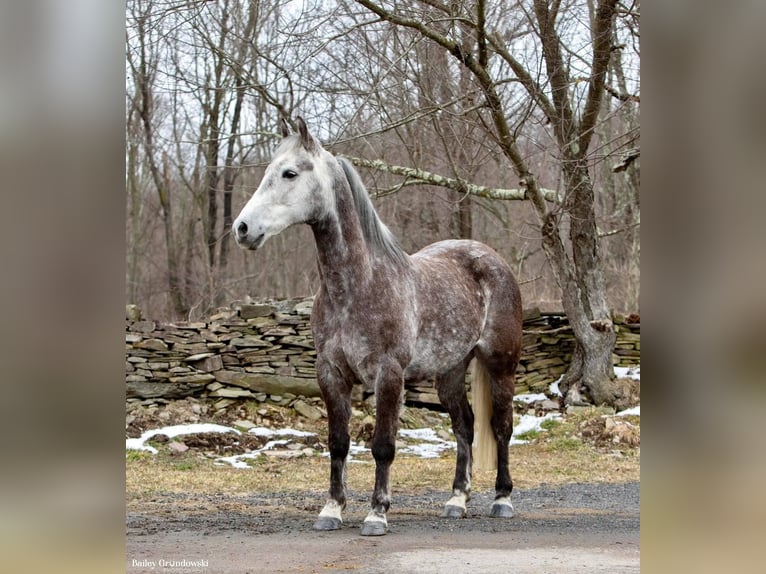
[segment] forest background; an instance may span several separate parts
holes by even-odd
[[[329,151],[354,159],[381,216],[409,253],[444,238],[473,238],[490,244],[510,263],[520,282],[525,306],[539,305],[562,309],[562,270],[583,265],[575,237],[593,235],[583,252],[596,251],[595,265],[606,308],[624,313],[639,312],[640,246],[640,43],[638,2],[414,1],[375,3],[349,1],[202,1],[128,0],[126,18],[126,298],[154,320],[196,320],[236,300],[303,296],[317,291],[318,279],[312,236],[307,226],[292,227],[255,254],[237,249],[229,232],[231,221],[255,190],[279,138],[279,120],[301,114]],[[571,184],[573,164],[583,167],[592,189],[582,198]],[[561,253],[545,243],[545,222],[553,223]],[[576,228],[589,217],[576,213],[583,205],[592,210],[591,227]]]

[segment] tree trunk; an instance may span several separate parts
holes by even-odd
[[[155,156],[153,116],[154,108],[152,83],[154,77],[148,62],[145,25],[145,17],[137,19],[139,46],[139,60],[136,65],[128,51],[128,56],[136,86],[136,100],[134,104],[137,109],[143,130],[143,141],[146,159],[159,199],[163,224],[167,259],[169,296],[175,313],[183,317],[189,312],[181,280],[177,252],[177,247],[174,236],[172,206],[166,168],[162,174]]]
[[[613,405],[619,392],[613,383],[614,375],[612,352],[616,338],[606,300],[606,291],[595,218],[595,206],[592,183],[588,174],[587,164],[585,158],[568,158],[563,162],[566,190],[563,208],[569,219],[569,236],[571,247],[571,257],[564,248],[560,235],[561,226],[544,228],[544,247],[562,289],[562,302],[575,336],[576,346],[569,368],[560,385],[566,404],[578,404],[589,398],[593,403]]]
[[[221,239],[219,266],[219,270],[225,270],[228,262],[229,249],[232,240],[228,233],[233,223],[232,204],[232,194],[236,177],[236,171],[233,166],[234,155],[243,101],[245,93],[242,78],[238,75],[236,79],[236,97],[235,104],[228,141],[224,167],[223,198],[223,213],[222,228],[220,233]],[[214,295],[214,305],[221,305],[223,301],[223,293],[219,288]]]

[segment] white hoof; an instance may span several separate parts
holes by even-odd
[[[466,514],[466,503],[468,499],[467,495],[465,493],[455,492],[454,496],[445,504],[443,515],[444,517],[457,518],[463,518]]]
[[[314,525],[314,529],[320,531],[339,530],[342,526],[342,519],[341,514],[342,508],[340,504],[333,500],[329,500],[319,515]]]
[[[512,518],[514,515],[514,509],[509,497],[499,497],[494,502],[491,508],[491,517]]]
[[[361,531],[361,536],[379,536],[384,535],[388,531],[387,520],[385,514],[379,514],[374,511],[371,511],[365,519],[362,526]]]

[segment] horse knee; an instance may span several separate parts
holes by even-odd
[[[393,438],[385,437],[374,437],[371,449],[373,457],[377,463],[385,463],[393,461],[395,454],[395,441]]]
[[[350,449],[350,436],[347,434],[336,436],[331,436],[328,442],[328,449],[332,458],[338,458],[345,459]]]

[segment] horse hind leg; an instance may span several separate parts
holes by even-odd
[[[457,446],[456,468],[452,488],[452,496],[444,506],[443,517],[463,518],[466,514],[466,504],[470,499],[472,471],[472,444],[474,436],[474,415],[468,400],[465,385],[466,362],[436,379],[436,388],[441,403],[447,410],[450,416],[453,432],[456,438]]]
[[[489,408],[480,418],[489,418],[489,430],[493,457],[496,461],[495,499],[491,508],[491,516],[508,518],[513,517],[514,512],[510,497],[513,485],[509,469],[509,444],[513,428],[513,407],[514,377],[516,361],[507,355],[499,359],[492,360],[492,357],[483,354],[478,357],[474,375],[474,384],[476,388],[488,389]]]
[[[497,470],[495,486],[496,496],[491,508],[491,516],[495,517],[510,518],[515,514],[510,498],[513,486],[509,468],[509,444],[513,429],[513,401],[515,364],[512,366],[489,372],[491,387],[492,415],[490,423],[495,439],[497,451]]]

